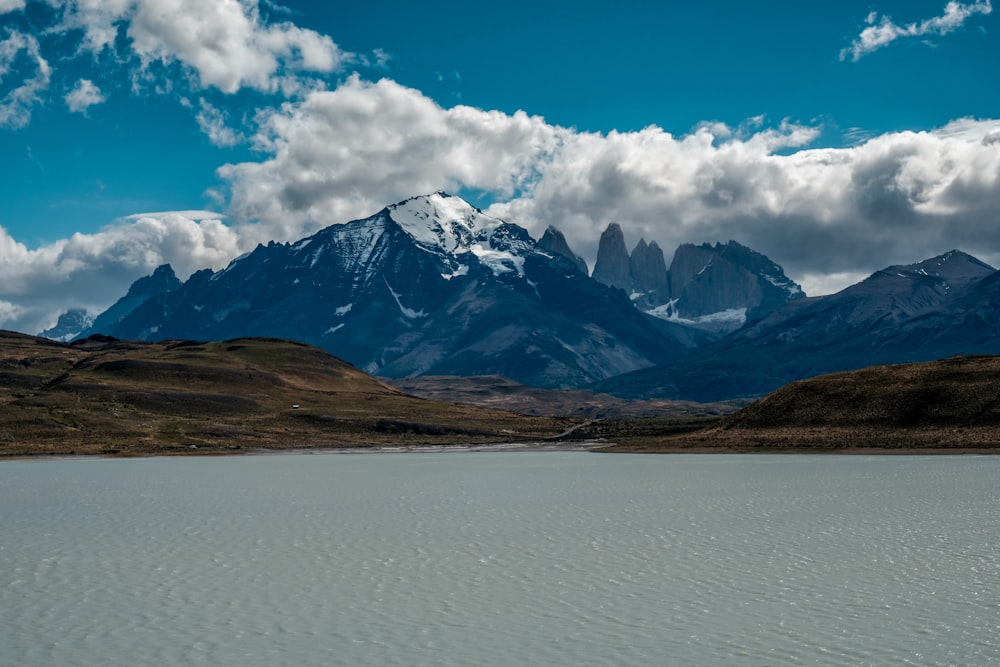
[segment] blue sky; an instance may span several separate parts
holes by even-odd
[[[654,239],[669,253],[681,242],[737,240],[768,254],[813,293],[833,291],[889,263],[911,262],[958,247],[1000,265],[1000,92],[993,71],[1000,58],[997,17],[989,0],[884,2],[658,3],[463,3],[344,3],[255,0],[0,0],[0,290],[0,327],[38,330],[71,304],[99,310],[122,294],[131,280],[168,261],[183,275],[206,265],[217,269],[260,240],[293,240],[324,226],[371,214],[389,202],[439,189],[451,190],[539,235],[549,223],[557,225],[592,266],[599,232],[612,220],[622,223],[628,243]]]

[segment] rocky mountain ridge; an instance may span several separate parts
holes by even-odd
[[[955,250],[911,265],[888,267],[835,294],[791,301],[762,318],[676,362],[660,367],[645,369],[595,384],[594,389],[626,397],[684,398],[690,400],[707,401],[762,395],[787,383],[816,375],[892,363],[929,361],[961,354],[1000,354],[1000,272],[968,254]]]
[[[719,333],[727,333],[770,312],[788,302],[805,296],[799,285],[785,276],[783,269],[765,256],[735,242],[696,245],[684,244],[677,248],[668,269],[662,251],[656,243],[640,239],[630,254],[627,250],[622,229],[617,223],[610,223],[601,237],[593,277],[602,283],[625,290],[639,309],[657,317]]]
[[[319,346],[371,373],[388,377],[501,374],[523,383],[545,387],[575,386],[680,357],[708,338],[688,328],[639,313],[625,295],[588,277],[571,258],[546,248],[560,245],[554,233],[542,248],[519,226],[490,217],[458,197],[437,193],[400,202],[364,219],[331,226],[295,243],[262,245],[216,274],[207,269],[194,274],[182,286],[154,295],[101,333],[120,338],[150,340],[177,338],[217,340],[250,335],[293,339]]]
[[[585,262],[573,252],[564,235],[551,226],[537,243],[523,228],[489,216],[459,198],[439,193],[398,202],[367,218],[331,226],[295,243],[262,245],[218,272],[203,269],[181,284],[168,265],[140,280],[87,331],[140,340],[188,339],[219,340],[243,336],[269,336],[313,343],[371,373],[389,377],[502,375],[530,387],[589,388],[617,396],[710,402],[759,396],[787,382],[823,373],[886,363],[935,359],[956,354],[1000,352],[1000,278],[993,268],[958,250],[911,265],[888,267],[837,294],[808,299],[772,260],[735,242],[679,246],[667,270],[661,248],[641,239],[629,254],[619,224],[605,229],[594,277],[621,284],[609,286],[587,275]],[[63,323],[78,326],[78,312]]]

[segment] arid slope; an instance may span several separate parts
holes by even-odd
[[[646,451],[737,450],[760,451],[798,449],[845,450],[1000,451],[1000,356],[962,356],[931,362],[872,367],[850,372],[830,374],[788,384],[710,427],[696,432],[630,442],[621,439],[619,449]]]
[[[312,447],[443,444],[529,440],[554,436],[570,426],[571,421],[520,416],[509,412],[425,400],[403,394],[317,348],[288,341],[249,338],[213,343],[182,341],[147,343],[102,339],[66,344],[10,332],[0,332],[0,455],[220,453],[259,448],[276,449]]]

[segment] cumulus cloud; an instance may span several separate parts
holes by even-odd
[[[0,14],[22,9],[25,7],[25,0],[0,0]]]
[[[901,26],[895,23],[887,16],[882,16],[880,21],[877,12],[871,11],[866,20],[867,25],[849,47],[842,50],[840,54],[840,60],[851,59],[856,62],[865,55],[884,47],[901,38],[948,34],[962,27],[969,18],[977,14],[989,15],[992,11],[991,0],[977,0],[972,3],[963,3],[952,0],[946,4],[943,15]]]
[[[170,66],[177,64],[190,74],[196,86],[234,93],[243,88],[288,94],[311,87],[301,78],[302,73],[328,74],[337,70],[350,55],[343,52],[329,37],[287,22],[267,23],[260,17],[257,0],[62,0],[62,29],[82,30],[84,47],[95,53],[114,46],[120,24],[127,23],[126,32],[131,49],[146,68],[155,63]]]
[[[12,76],[17,76],[20,70],[14,67],[20,57],[27,59],[33,72],[18,85],[13,87],[0,101],[0,127],[21,128],[29,123],[33,107],[42,102],[41,93],[49,87],[51,72],[49,64],[41,55],[38,41],[34,36],[15,31],[9,31],[4,39],[0,40],[0,83]]]
[[[67,106],[70,111],[76,113],[85,113],[92,106],[103,103],[106,99],[100,88],[91,81],[86,79],[80,79],[71,91],[66,95],[64,99]]]
[[[531,183],[566,131],[524,113],[507,114],[461,106],[445,109],[418,91],[386,79],[371,84],[354,76],[334,91],[314,91],[300,104],[289,104],[262,121],[262,129],[255,138],[256,147],[273,155],[264,162],[227,165],[218,170],[231,189],[230,214],[237,218],[259,220],[276,238],[289,239],[314,228],[369,214],[396,200],[441,189],[474,189],[508,196]]]
[[[0,327],[39,332],[69,307],[104,308],[121,295],[130,282],[168,261],[182,277],[203,267],[219,268],[258,242],[295,240],[321,227],[363,217],[403,198],[443,189],[492,202],[487,212],[528,228],[536,238],[552,223],[593,266],[599,236],[610,221],[620,222],[631,246],[642,236],[669,252],[680,243],[736,240],[770,256],[813,294],[837,290],[888,264],[914,262],[958,247],[996,266],[1000,256],[1000,120],[960,119],[934,131],[888,133],[845,148],[810,148],[822,129],[786,121],[773,126],[754,118],[736,127],[708,122],[681,136],[652,125],[635,132],[591,133],[548,124],[542,117],[456,106],[447,109],[416,90],[386,79],[372,83],[354,76],[335,90],[315,90],[258,118],[260,132],[250,138],[261,160],[222,166],[218,172],[226,193],[228,226],[214,214],[193,211],[134,215],[94,234],[81,234],[31,251],[0,229]],[[198,101],[205,132],[224,131],[224,118],[205,100]]]
[[[889,264],[916,261],[958,247],[996,265],[1000,258],[1000,146],[983,141],[1000,127],[996,121],[961,120],[935,132],[886,134],[850,148],[801,149],[786,155],[773,152],[779,141],[767,136],[719,143],[705,130],[678,139],[657,128],[605,135],[575,135],[567,140],[528,194],[492,205],[489,212],[523,223],[537,233],[550,223],[560,226],[586,258],[594,258],[600,231],[612,220],[620,222],[633,244],[641,236],[669,249],[685,242],[737,240],[770,256],[795,276],[826,292],[848,285],[853,279]],[[786,131],[790,142],[796,130]]]
[[[675,136],[654,125],[635,132],[586,133],[551,125],[539,117],[484,111],[461,106],[445,109],[417,91],[388,80],[372,83],[353,78],[338,90],[313,92],[299,104],[290,104],[268,119],[255,141],[270,156],[262,161],[227,165],[218,170],[230,189],[230,214],[236,219],[259,220],[258,231],[288,241],[322,226],[365,216],[398,199],[439,189],[486,194],[492,202],[488,212],[527,227],[537,238],[550,223],[562,229],[578,252],[593,263],[600,233],[611,220],[621,223],[631,245],[641,236],[669,250],[684,242],[737,240],[771,256],[794,276],[825,292],[846,284],[836,284],[894,263],[909,263],[958,247],[997,265],[1000,258],[1000,150],[998,121],[963,119],[935,131],[885,134],[847,148],[809,148],[821,129],[787,122],[768,128],[756,120],[736,128],[706,123],[685,136]]]
[[[93,234],[79,234],[33,250],[18,242],[0,226],[0,327],[34,333],[52,325],[58,314],[72,307],[83,307],[96,314],[121,297],[129,284],[164,263],[170,263],[181,278],[205,267],[220,268],[244,251],[238,231],[225,225],[218,214],[203,212],[165,212],[132,216]]]

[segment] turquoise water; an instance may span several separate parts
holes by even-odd
[[[0,468],[0,665],[986,665],[1000,663],[1000,457],[684,455],[662,456],[519,452],[355,455],[331,454],[182,459],[7,461]]]

